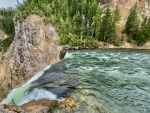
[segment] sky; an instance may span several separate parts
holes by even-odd
[[[15,0],[0,0],[0,8],[4,8],[13,7],[15,8],[15,5],[17,5],[17,1]],[[23,0],[17,0],[21,3],[22,3]]]

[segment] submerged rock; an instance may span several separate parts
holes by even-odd
[[[61,58],[59,59],[63,59],[64,58],[67,51],[68,50],[63,49],[60,53],[59,57]]]

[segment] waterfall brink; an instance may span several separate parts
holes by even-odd
[[[55,97],[58,97],[50,92],[49,93],[41,91],[41,94],[39,89],[39,91],[37,91],[37,95],[36,96],[34,95],[33,97],[29,96],[26,96],[26,99],[24,96],[26,95],[27,91],[30,87],[32,83],[33,82],[43,75],[45,70],[49,69],[51,65],[50,65],[48,66],[42,71],[41,71],[32,77],[29,81],[19,88],[13,89],[9,95],[8,95],[6,99],[3,100],[0,104],[8,104],[12,102],[12,101],[14,102],[19,106],[28,102],[32,100],[40,100],[40,99],[48,97],[47,99],[48,99],[56,100],[57,98]],[[35,89],[34,92],[36,91]]]
[[[66,60],[64,60],[59,62],[58,63],[47,66],[43,71],[41,71],[34,76],[26,83],[19,88],[14,89],[1,103],[2,104],[8,104],[12,102],[13,101],[16,105],[20,106],[31,101],[31,100],[35,100],[37,101],[42,99],[57,100],[58,102],[62,102],[64,99],[63,97],[69,92],[73,90],[71,88],[75,87],[74,86],[70,81],[72,81],[72,79],[71,77],[67,77],[67,75],[62,72],[66,69],[66,67],[63,62]]]
[[[62,101],[65,99],[64,103],[69,103],[70,99],[73,99],[76,105],[80,108],[72,112],[79,113],[84,113],[82,112],[91,113],[150,113],[150,55],[149,51],[121,50],[78,50],[76,51],[68,52],[63,60],[49,66],[42,71],[38,73],[25,84],[21,87],[13,90],[8,96],[7,98],[2,101],[2,103],[10,103],[12,100],[19,106],[25,103],[27,103],[33,100],[40,100],[44,99]],[[67,113],[61,109],[57,108],[52,111],[54,113]]]
[[[64,58],[68,58],[68,57],[72,56],[72,53],[68,52],[66,53]]]

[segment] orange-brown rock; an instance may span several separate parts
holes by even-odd
[[[59,103],[56,101],[46,99],[42,99],[38,101],[34,100],[31,101],[21,106],[21,108],[30,113],[34,113],[37,112],[42,113],[46,113],[53,108],[50,107],[54,104],[56,105]],[[54,105],[53,107],[55,107]]]

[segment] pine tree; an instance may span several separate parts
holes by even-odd
[[[94,0],[93,2],[89,3],[89,4],[88,8],[89,6],[88,13],[88,17],[89,23],[90,25],[93,21],[93,16],[97,15],[96,14],[97,6],[97,2]]]
[[[16,12],[13,8],[7,8],[9,9],[2,8],[4,9],[0,9],[0,16],[3,18],[0,18],[0,29],[2,29],[6,34],[10,36],[14,36],[15,32],[14,24],[13,19],[14,16]]]
[[[131,8],[130,13],[127,19],[127,21],[125,27],[125,32],[126,32],[128,36],[130,36],[134,39],[135,39],[137,35],[136,35],[138,31],[139,23],[140,23],[136,9],[137,9],[137,4],[135,4],[134,7]]]
[[[16,15],[16,20],[23,21],[29,15],[34,13],[44,17],[44,22],[47,23],[49,22],[56,26],[58,32],[60,36],[60,43],[63,44],[67,44],[75,46],[85,46],[83,47],[90,46],[98,46],[97,40],[99,40],[107,42],[111,42],[112,38],[115,37],[115,33],[116,27],[112,27],[117,25],[117,10],[113,14],[108,5],[103,15],[100,9],[99,2],[103,1],[107,2],[107,0],[56,0],[25,0],[24,3],[19,6],[18,7],[18,11]]]
[[[111,28],[110,30],[111,26],[112,18],[112,13],[109,5],[107,5],[107,7],[105,11],[104,12],[102,19],[102,23],[101,32],[101,36],[100,40],[106,42],[108,42],[109,39],[111,34]]]
[[[109,40],[109,42],[113,42],[117,39],[115,39],[116,37],[117,32],[116,34],[116,32],[118,23],[121,17],[119,8],[118,7],[117,5],[115,9],[113,12],[112,19],[111,32],[111,36]]]
[[[146,43],[150,37],[150,18],[149,20],[146,16],[141,24],[141,26],[138,31],[136,39],[135,39],[137,43],[137,45],[141,46],[142,45]]]
[[[91,25],[91,30],[92,36],[95,36],[95,39],[100,40],[101,30],[101,17],[102,13],[98,4],[97,7],[96,14],[93,18],[93,23]]]
[[[59,10],[61,6],[60,5],[60,0],[55,0],[54,3],[54,8],[55,14],[59,13]]]

